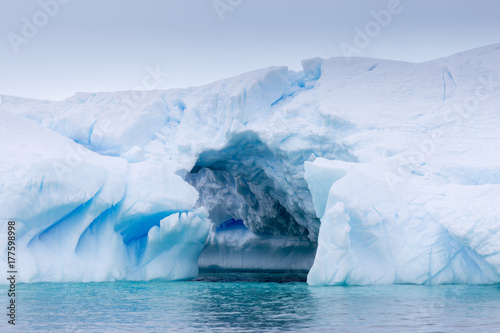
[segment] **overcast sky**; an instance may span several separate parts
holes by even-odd
[[[373,0],[176,0],[0,0],[0,95],[13,95],[57,100],[66,98],[78,91],[110,91],[127,90],[140,87],[150,71],[156,69],[162,72],[157,84],[150,79],[147,85],[159,88],[184,87],[203,84],[256,69],[276,65],[285,65],[300,71],[300,60],[317,56],[325,58],[352,55],[419,62],[433,59],[477,47],[500,42],[500,2],[491,0],[399,0]],[[372,13],[379,13],[378,23]],[[359,31],[368,35],[359,37]]]

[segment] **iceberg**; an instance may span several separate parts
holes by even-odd
[[[0,110],[0,265],[7,266],[7,221],[16,221],[16,263],[20,282],[56,281],[181,280],[197,277],[199,268],[270,270],[308,270],[309,285],[500,283],[500,112],[500,45],[492,45],[428,62],[417,63],[361,58],[310,59],[302,61],[303,71],[297,72],[284,67],[270,67],[196,88],[105,93],[79,93],[63,101],[48,101],[2,96]]]

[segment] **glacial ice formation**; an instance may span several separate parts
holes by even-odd
[[[298,224],[295,220],[279,202],[270,195],[270,191],[263,186],[268,184],[264,181],[254,183],[247,181],[241,176],[233,177],[225,171],[202,168],[195,173],[191,173],[186,176],[186,180],[198,190],[200,195],[197,205],[203,207],[209,211],[209,217],[213,226],[209,235],[207,246],[199,259],[199,267],[205,268],[249,270],[307,270],[311,268],[316,250],[316,244],[307,237],[306,229]]]
[[[303,71],[295,72],[283,67],[271,67],[195,88],[144,92],[82,93],[58,102],[2,96],[0,110],[0,265],[7,267],[7,221],[16,220],[16,264],[21,282],[186,279],[197,277],[198,267],[244,269],[309,269],[309,285],[404,283],[428,284],[451,283],[500,283],[500,115],[500,45],[493,45],[429,62],[415,64],[402,62],[359,58],[308,59],[303,62]]]

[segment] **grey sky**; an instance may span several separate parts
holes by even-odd
[[[500,2],[489,0],[466,1],[462,0],[401,0],[396,14],[391,14],[390,22],[385,27],[379,24],[380,29],[371,31],[370,43],[366,46],[354,43],[355,27],[365,30],[367,23],[374,20],[371,11],[387,10],[389,4],[395,0],[342,0],[338,1],[316,0],[123,0],[0,0],[0,94],[62,100],[78,91],[108,91],[127,90],[141,85],[148,66],[169,73],[157,87],[164,88],[199,85],[255,69],[283,64],[299,71],[301,59],[319,56],[325,58],[343,55],[341,45],[350,45],[358,49],[355,55],[412,61],[424,61],[477,47],[500,42]],[[35,16],[38,20],[38,32],[27,38],[23,34],[23,16],[32,24]],[[43,10],[40,3],[50,3],[56,1],[62,2],[53,16],[38,14]],[[13,35],[23,38],[23,42],[11,43]],[[218,13],[213,3],[220,5]],[[12,45],[17,43],[18,53]]]

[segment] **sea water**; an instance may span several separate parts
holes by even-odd
[[[155,281],[143,282],[61,283],[47,283],[17,284],[16,326],[7,325],[6,304],[2,304],[4,314],[0,324],[0,332],[44,332],[49,331],[72,332],[472,332],[500,332],[500,285],[475,286],[471,285],[418,286],[412,285],[354,286],[316,287],[308,286],[304,281],[305,275],[289,274],[234,273],[204,273],[195,281],[173,282]],[[0,286],[1,300],[6,300],[7,286]]]

